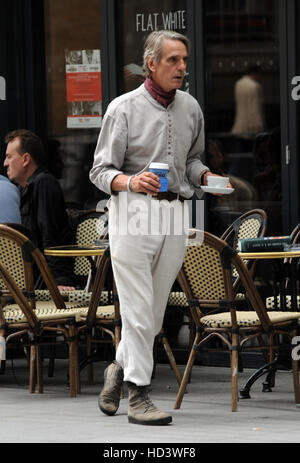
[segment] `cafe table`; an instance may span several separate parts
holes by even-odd
[[[91,269],[92,283],[94,283],[96,276],[96,266],[94,258],[97,257],[102,256],[105,250],[109,245],[109,240],[97,240],[97,244],[93,245],[79,245],[75,244],[59,246],[50,247],[44,249],[45,256],[66,257],[87,257],[91,265]],[[87,285],[89,287],[89,281]]]
[[[46,256],[69,257],[85,257],[98,256],[102,256],[105,250],[109,244],[107,240],[103,240],[103,244],[91,245],[80,245],[74,244],[70,245],[56,246],[43,249]]]
[[[272,266],[272,275],[274,283],[274,294],[273,292],[275,306],[275,310],[278,309],[284,310],[286,306],[287,287],[286,282],[290,281],[290,290],[289,294],[291,298],[291,310],[297,311],[300,310],[297,297],[299,278],[297,270],[298,260],[300,257],[300,248],[296,250],[291,250],[256,252],[239,252],[239,256],[244,260],[267,260],[271,262]],[[278,295],[280,303],[278,306],[277,297]]]
[[[238,252],[239,256],[244,260],[265,260],[270,261],[272,270],[273,290],[274,306],[273,310],[287,310],[287,301],[289,297],[289,306],[288,311],[300,312],[300,299],[299,294],[300,281],[299,277],[298,264],[300,256],[300,248],[292,248],[288,250],[249,252]],[[247,381],[245,385],[240,391],[240,398],[250,398],[250,388],[258,378],[267,373],[267,377],[263,385],[263,392],[270,392],[274,384],[275,372],[279,364],[286,363],[287,359],[279,352],[273,361],[259,368]]]

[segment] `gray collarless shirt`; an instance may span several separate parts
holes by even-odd
[[[118,174],[137,175],[148,169],[151,162],[167,163],[169,167],[168,178],[169,182],[168,189],[188,199],[196,192],[199,197],[202,193],[198,183],[199,175],[208,168],[201,161],[204,151],[204,121],[201,109],[197,101],[187,93],[177,90],[174,100],[166,109],[153,98],[142,84],[140,87],[113,100],[108,107],[104,117],[95,152],[93,166],[90,172],[90,180],[101,190],[111,195],[111,183]]]

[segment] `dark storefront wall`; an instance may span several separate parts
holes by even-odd
[[[5,81],[5,92],[4,99],[0,98],[0,173],[5,173],[3,166],[5,149],[4,136],[8,131],[18,128],[26,128],[36,131],[42,138],[46,140],[45,92],[44,47],[44,35],[42,2],[38,0],[2,0],[0,4],[0,74],[2,85]]]
[[[299,47],[297,20],[299,16],[298,2],[278,0],[208,0],[151,1],[147,0],[87,0],[83,3],[78,0],[12,1],[1,1],[0,75],[7,80],[7,100],[0,101],[1,129],[1,166],[3,161],[3,137],[7,131],[19,127],[35,130],[49,145],[49,164],[59,173],[67,202],[79,203],[84,207],[93,206],[103,195],[90,184],[88,177],[100,128],[67,128],[68,107],[66,96],[66,50],[101,50],[101,75],[103,112],[112,98],[139,85],[142,80],[140,73],[142,48],[145,37],[154,28],[168,25],[191,38],[193,48],[184,89],[190,91],[199,101],[205,114],[207,139],[221,140],[224,151],[219,160],[207,158],[207,162],[223,162],[222,170],[238,178],[243,194],[219,199],[206,197],[207,217],[206,228],[219,234],[237,215],[253,207],[265,207],[271,219],[268,233],[287,233],[299,220],[298,175],[298,138],[299,102],[291,98],[293,76],[300,75],[300,69],[296,51]],[[250,63],[260,63],[263,69],[262,82],[264,93],[265,131],[269,133],[279,126],[281,131],[281,163],[277,161],[275,166],[268,168],[266,159],[261,159],[254,153],[256,134],[250,140],[239,139],[231,133],[235,115],[234,96],[234,84]],[[63,169],[56,168],[56,161],[63,161]],[[266,181],[257,179],[269,174]],[[259,157],[266,156],[262,149]],[[14,21],[3,20],[9,17]],[[277,194],[273,199],[271,193]]]

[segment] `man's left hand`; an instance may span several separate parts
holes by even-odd
[[[206,172],[204,175],[204,182],[203,182],[206,187],[208,185],[207,180],[207,179],[209,176],[220,177],[220,175],[215,174],[211,172]],[[227,188],[232,188],[232,186],[230,182],[230,180],[227,185]],[[212,193],[213,195],[218,196],[222,196],[222,194],[218,193]]]

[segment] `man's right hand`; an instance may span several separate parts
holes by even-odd
[[[151,172],[144,172],[140,174],[131,178],[130,185],[130,190],[134,192],[150,194],[154,196],[156,196],[160,189],[159,177],[153,173]]]
[[[151,172],[145,171],[138,175],[132,176],[130,182],[130,190],[133,192],[149,194],[156,196],[160,189],[159,177]],[[111,189],[115,192],[126,191],[129,175],[119,174],[113,180],[111,184]]]

